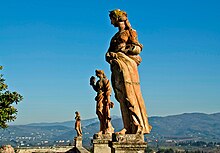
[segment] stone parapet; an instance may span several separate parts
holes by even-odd
[[[74,146],[77,147],[82,147],[82,137],[80,136],[76,136],[78,137],[74,137]]]
[[[109,144],[112,140],[112,134],[95,134],[93,137],[92,144],[93,142],[93,153],[111,153],[111,147],[110,149]]]
[[[89,153],[89,151],[84,148],[82,144],[82,136],[76,136],[78,137],[74,137],[74,148],[71,149],[67,152],[65,153]]]
[[[113,134],[112,137],[112,141],[110,145],[111,147],[111,153],[144,153],[145,149],[147,146],[147,142],[144,141],[144,135],[142,134],[127,134],[123,135],[119,134]]]

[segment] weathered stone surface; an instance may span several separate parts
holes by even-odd
[[[93,142],[93,152],[96,153],[111,153],[111,148],[109,147],[109,143],[110,143],[112,139],[112,135],[110,134],[95,134],[93,137],[92,144]]]
[[[69,146],[67,147],[64,146],[60,147],[46,147],[38,148],[40,147],[33,148],[35,147],[31,148],[16,148],[16,152],[19,153],[34,153],[32,152],[39,153],[47,153],[45,152],[50,153],[57,153],[55,152],[59,153],[57,152],[62,153],[64,153],[73,148],[73,146]]]
[[[0,148],[0,153],[14,153],[14,148],[10,145],[5,145]]]
[[[68,153],[89,153],[89,151],[85,149],[82,145],[82,137],[80,136],[78,136],[74,138],[74,147],[71,149],[65,152]]]
[[[94,134],[93,137],[94,140],[108,140],[109,141],[110,140],[111,142],[112,138],[112,134]]]
[[[118,9],[114,10],[109,12],[111,13],[109,14],[111,22],[114,26],[118,28],[118,32],[112,37],[109,48],[106,54],[106,60],[110,65],[112,74],[111,75],[111,80],[112,86],[114,90],[116,99],[120,104],[121,111],[124,127],[119,133],[122,134],[146,134],[150,133],[152,127],[149,125],[148,120],[145,104],[142,95],[141,91],[139,75],[138,70],[138,66],[141,62],[140,52],[142,51],[143,46],[139,42],[137,38],[137,32],[132,28],[127,16],[127,13]]]
[[[74,139],[74,146],[77,147],[82,147],[82,137],[80,136],[76,137]]]
[[[114,131],[114,129],[111,123],[110,110],[110,108],[113,108],[114,104],[110,99],[111,93],[111,87],[110,82],[107,78],[103,70],[96,70],[96,76],[100,79],[96,82],[94,75],[90,79],[90,84],[97,93],[97,95],[95,98],[96,102],[97,100],[96,109],[96,113],[100,122],[100,129],[98,133],[98,134],[102,134],[113,133]]]
[[[113,134],[112,143],[110,144],[111,148],[111,153],[144,153],[145,148],[147,147],[147,143],[144,140],[144,135],[142,134],[129,134],[123,135],[117,134]]]
[[[77,135],[78,136],[82,136],[82,134],[81,121],[80,114],[77,110],[75,113],[76,117],[75,115],[75,128]]]
[[[128,134],[124,135],[118,134],[113,134],[112,136],[113,142],[124,143],[133,143],[131,142],[138,143],[143,143],[144,141],[144,135],[142,134]]]
[[[16,152],[19,153],[88,153],[90,152],[85,149],[86,148],[81,147],[65,146],[67,147],[63,146],[61,147],[50,147],[34,148],[20,148],[18,149],[17,147]]]
[[[89,153],[89,151],[82,147],[75,147],[71,149],[64,153]]]

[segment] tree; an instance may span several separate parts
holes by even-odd
[[[16,104],[18,104],[23,98],[19,93],[15,92],[10,92],[8,89],[7,91],[8,87],[6,83],[5,85],[5,79],[3,78],[3,74],[0,73],[0,128],[6,128],[8,127],[7,122],[10,122],[15,120],[16,119],[17,109],[13,106],[11,105]],[[0,66],[0,70],[4,69],[2,68],[4,67]]]

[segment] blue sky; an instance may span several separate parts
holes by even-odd
[[[141,54],[143,61],[139,67],[142,91],[149,116],[163,116],[188,112],[194,112],[211,113],[220,112],[220,19],[220,1],[216,0],[202,0],[198,1],[194,0],[159,0],[155,1],[143,0],[89,0],[79,1],[67,0],[63,1],[59,0],[9,0],[0,2],[0,65],[4,66],[3,73],[10,90],[16,90],[24,96],[23,102],[16,106],[18,109],[18,119],[12,124],[23,124],[35,122],[55,122],[73,120],[75,110],[80,112],[83,119],[96,117],[95,110],[95,102],[94,98],[96,94],[90,86],[89,81],[90,76],[94,74],[95,69],[103,69],[110,79],[110,71],[109,66],[104,57],[109,45],[110,39],[117,30],[110,23],[108,15],[108,11],[119,8],[127,12],[128,16],[133,28],[137,30],[139,37],[139,41],[145,46]],[[111,111],[113,115],[120,115],[120,109],[118,103],[114,98],[114,93],[112,93],[112,99],[115,103],[115,108]]]

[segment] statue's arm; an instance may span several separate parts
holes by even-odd
[[[127,53],[128,49],[127,51],[126,45],[127,47],[127,42],[129,38],[129,31],[127,30],[123,32],[123,34],[122,32],[120,36],[115,39],[112,39],[110,46],[107,52],[105,57],[107,62],[111,64],[112,64],[112,61],[118,57],[117,52]],[[117,41],[117,43],[113,43],[112,45],[112,41]]]
[[[137,55],[140,54],[141,50],[142,52],[143,45],[139,43],[138,38],[138,36],[136,30],[132,29],[129,30],[130,37],[129,37],[131,44],[130,43],[127,47],[128,49],[127,54],[133,55]]]
[[[111,94],[111,88],[110,81],[108,79],[104,79],[106,80],[103,80],[105,88],[105,95],[107,98],[107,102],[109,103],[112,101],[110,100]]]
[[[119,40],[119,44],[117,46],[118,51],[116,52],[120,52],[127,53],[128,49],[127,48],[127,42],[129,38],[129,31],[127,30],[123,32],[120,36]]]
[[[98,89],[96,85],[95,84],[95,77],[93,75],[90,79],[90,84],[97,93]]]

